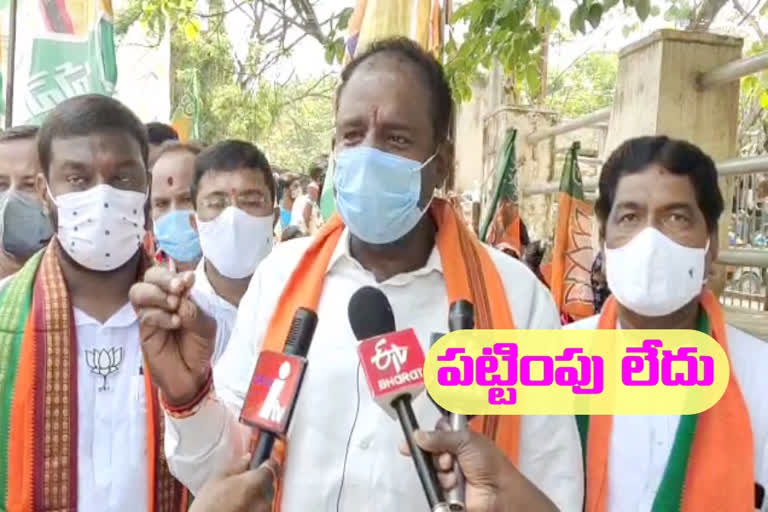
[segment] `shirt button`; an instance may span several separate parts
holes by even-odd
[[[370,441],[366,439],[366,440],[361,441],[359,446],[362,450],[366,450],[370,448]]]

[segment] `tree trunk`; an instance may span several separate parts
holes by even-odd
[[[728,0],[706,0],[695,13],[686,28],[686,30],[697,31],[707,31],[718,13],[726,4]]]

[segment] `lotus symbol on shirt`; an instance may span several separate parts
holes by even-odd
[[[123,359],[123,347],[114,348],[102,349],[86,350],[86,362],[92,373],[103,377],[103,385],[97,389],[100,391],[105,391],[109,389],[107,382],[107,377],[118,371]]]

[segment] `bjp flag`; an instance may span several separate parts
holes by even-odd
[[[490,207],[480,235],[480,239],[492,246],[498,247],[502,246],[512,249],[522,259],[523,246],[522,241],[522,224],[519,213],[517,185],[517,174],[515,150],[516,136],[516,130],[510,130],[506,136],[499,155],[497,166],[496,185]]]
[[[558,218],[551,267],[550,288],[556,304],[561,313],[576,320],[594,315],[593,297],[591,285],[591,269],[594,257],[591,241],[592,235],[592,206],[584,200],[583,186],[577,157],[580,146],[576,141],[570,149],[566,157],[558,195]]]

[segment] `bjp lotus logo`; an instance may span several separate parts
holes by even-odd
[[[105,391],[109,389],[107,382],[107,378],[118,371],[123,359],[123,347],[114,348],[104,349],[86,350],[86,362],[92,373],[103,377],[103,384],[98,391]]]

